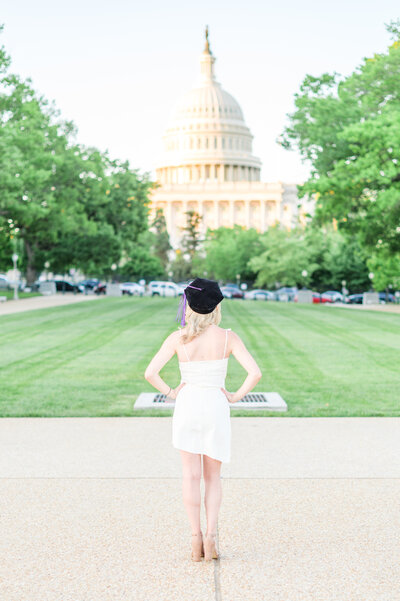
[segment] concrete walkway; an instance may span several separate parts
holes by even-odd
[[[0,303],[0,316],[3,315],[18,313],[36,309],[40,309],[70,304],[78,302],[93,300],[100,298],[94,294],[87,294],[58,293],[54,295],[28,297],[15,300],[7,300],[6,302]]]
[[[334,308],[344,308],[354,310],[378,311],[382,312],[391,313],[395,313],[400,314],[400,304],[395,304],[391,303],[385,304],[373,304],[367,305],[357,304],[335,303],[326,303],[322,306]]]
[[[171,444],[171,418],[142,418],[2,418],[0,424],[0,599],[8,601],[350,601],[400,601],[400,418],[232,418],[232,460],[222,466],[223,497],[218,526],[219,560],[195,563],[190,560],[190,531],[181,496],[181,469],[179,452]],[[202,505],[202,523],[205,528],[205,513]]]

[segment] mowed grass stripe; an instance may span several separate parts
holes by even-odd
[[[124,305],[116,306],[107,306],[107,298],[103,302],[97,303],[96,311],[88,312],[86,303],[79,304],[81,311],[76,311],[77,305],[69,305],[69,310],[63,311],[57,323],[55,319],[51,320],[51,325],[47,322],[43,323],[38,332],[36,327],[30,329],[26,328],[29,333],[29,339],[24,333],[24,344],[22,350],[20,340],[7,343],[7,355],[4,352],[0,365],[8,368],[12,371],[14,365],[18,370],[20,367],[46,369],[47,364],[51,369],[60,358],[65,362],[82,352],[86,352],[104,342],[108,336],[115,337],[122,328],[130,325],[136,318],[136,312],[141,314],[140,320],[144,318],[144,312],[151,315],[151,307],[144,308],[143,305],[129,306]]]
[[[306,410],[308,415],[323,415],[327,414],[344,415],[382,415],[399,413],[399,379],[396,353],[392,351],[382,360],[380,353],[388,334],[380,328],[371,328],[369,338],[375,341],[374,345],[359,343],[353,344],[348,324],[341,320],[336,324],[336,309],[325,307],[256,302],[247,304],[248,311],[253,316],[247,320],[254,323],[254,315],[258,315],[259,325],[258,337],[264,347],[268,390],[277,389],[289,403],[293,415],[301,404],[301,414]],[[390,331],[391,350],[396,341],[398,350],[400,337],[393,336]],[[360,320],[364,329],[369,320],[363,313]],[[326,320],[329,334],[325,336],[325,330],[321,321]],[[353,318],[354,329],[361,329],[358,320]],[[268,347],[275,348],[271,356]],[[234,301],[238,310],[241,302]],[[265,381],[263,377],[257,388]],[[287,343],[282,344],[284,337]]]
[[[95,413],[108,414],[108,408],[123,381],[122,370],[125,357],[127,370],[134,371],[140,361],[146,363],[145,355],[149,359],[153,352],[154,344],[151,339],[158,335],[154,332],[155,302],[145,304],[138,299],[102,299],[96,303],[97,320],[92,313],[83,325],[73,319],[77,305],[70,306],[71,311],[67,323],[63,310],[58,332],[53,332],[51,337],[44,333],[36,356],[30,346],[29,357],[24,357],[25,349],[21,348],[21,363],[16,361],[1,372],[1,391],[0,404],[3,414],[18,414],[22,410],[28,415],[40,415],[44,406],[49,414],[57,414],[63,406],[66,415],[74,415],[74,405],[88,414],[85,409],[86,398]],[[170,309],[158,302],[156,311],[163,335],[169,329]],[[141,386],[147,383],[141,374],[139,378]],[[42,348],[45,342],[49,348]],[[25,335],[29,339],[29,330]]]
[[[307,321],[307,326],[308,332],[312,331],[316,334],[322,335],[324,339],[320,344],[326,343],[336,347],[344,347],[347,351],[352,350],[351,354],[353,359],[363,360],[367,359],[383,370],[398,372],[397,362],[394,361],[397,340],[397,346],[399,336],[391,333],[386,332],[382,337],[382,332],[380,327],[374,327],[359,329],[354,328],[350,329],[347,323],[340,324],[340,320],[336,320],[334,324],[326,319],[326,311],[330,310],[323,307],[313,308],[313,314],[309,314]],[[286,315],[293,322],[298,323],[301,318],[296,310]],[[304,340],[305,345],[311,337],[308,336]]]
[[[109,320],[111,323],[115,318],[115,301],[125,301],[125,299],[119,299],[101,298],[90,302],[85,302],[44,309],[37,309],[21,313],[3,316],[0,317],[0,323],[1,343],[6,343],[26,338],[25,330],[29,330],[31,339],[37,335],[39,336],[50,333],[54,330],[59,330],[63,320],[74,327],[79,326],[83,321],[85,327],[90,327],[91,320],[93,320],[93,325],[98,327],[99,319],[103,323]],[[22,317],[24,321],[24,330],[19,327],[21,323]],[[135,297],[129,301],[135,302],[139,299]]]
[[[286,314],[282,313],[271,312],[271,305],[258,303],[248,306],[248,311],[254,314],[254,324],[253,345],[258,341],[261,351],[265,353],[263,358],[256,357],[259,364],[264,366],[263,372],[264,376],[257,386],[259,390],[278,391],[290,405],[292,413],[298,411],[302,411],[303,403],[312,401],[315,390],[315,382],[319,382],[319,390],[325,392],[322,398],[325,408],[326,392],[331,391],[332,384],[330,380],[326,379],[322,370],[317,366],[312,353],[305,352],[299,340],[294,331],[285,324]],[[241,313],[241,307],[236,310]]]
[[[2,368],[0,372],[0,414],[4,416],[49,416],[172,415],[172,410],[135,411],[132,405],[141,391],[155,391],[144,379],[144,369],[167,335],[179,326],[175,318],[179,300],[154,298],[124,298],[110,298],[21,314],[10,320],[5,316],[0,319]],[[399,316],[373,312],[281,303],[226,300],[222,304],[222,327],[230,327],[239,334],[260,365],[264,376],[254,389],[278,391],[289,404],[288,416],[348,415],[399,415],[400,380],[397,366],[400,347]],[[247,375],[233,356],[228,364],[227,390],[236,390]],[[178,385],[180,377],[176,355],[162,370],[161,375],[172,386]],[[283,415],[260,412],[234,410],[231,415]]]

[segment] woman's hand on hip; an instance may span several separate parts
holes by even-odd
[[[181,382],[177,388],[171,390],[167,397],[168,398],[174,400],[175,400],[179,392],[186,384],[186,382]]]
[[[227,399],[230,403],[234,403],[237,402],[238,398],[237,400],[235,393],[229,392],[224,388],[221,387],[221,389],[224,393]]]

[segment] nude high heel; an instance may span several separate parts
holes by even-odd
[[[192,534],[192,546],[191,559],[194,561],[201,561],[201,559],[204,555],[204,549],[202,533],[201,532],[197,534]]]
[[[213,559],[218,559],[219,556],[216,547],[215,540],[216,534],[207,534],[204,539],[204,545],[205,555],[204,557],[206,561]]]

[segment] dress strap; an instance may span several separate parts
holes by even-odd
[[[230,328],[228,328],[227,330],[226,328],[225,344],[223,356],[224,359],[225,357],[225,356],[227,344],[228,331],[232,329]]]
[[[184,349],[186,356],[188,360],[189,362],[190,360],[190,358],[189,358],[185,344],[182,341],[182,345]],[[180,328],[179,332],[180,330],[180,336],[182,335],[182,331]]]

